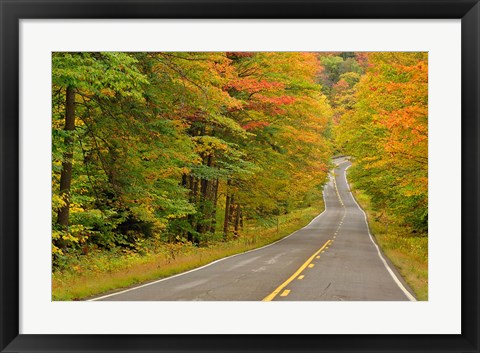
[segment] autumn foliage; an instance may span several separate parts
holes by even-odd
[[[266,220],[299,207],[321,197],[321,189],[329,168],[330,142],[326,136],[332,111],[317,79],[322,69],[317,53],[204,53],[54,53],[52,59],[53,72],[52,151],[52,216],[54,265],[62,266],[65,255],[87,253],[93,249],[106,250],[120,247],[135,252],[147,251],[146,244],[151,241],[163,243],[189,242],[200,246],[241,236],[242,228],[249,220]],[[65,129],[67,119],[70,129]]]
[[[396,217],[417,231],[426,232],[428,224],[428,53],[369,53],[361,56],[369,62],[366,73],[352,91],[355,103],[342,113],[336,132],[339,148],[355,158],[355,166],[352,173],[361,188],[368,191],[377,208],[383,210],[385,217]]]
[[[52,237],[53,263],[58,269],[67,266],[69,256],[81,256],[95,250],[103,253],[116,248],[128,254],[148,252],[153,241],[156,247],[184,243],[200,248],[241,238],[246,223],[267,224],[280,215],[309,205],[322,198],[322,189],[335,154],[350,155],[353,163],[349,177],[354,186],[366,192],[383,220],[396,222],[419,234],[426,235],[428,226],[428,57],[426,53],[383,53],[219,52],[85,53],[53,53],[52,58]]]

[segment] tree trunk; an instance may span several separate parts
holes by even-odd
[[[233,193],[230,197],[230,205],[229,216],[229,220],[228,218],[229,225],[234,224],[235,219],[234,218],[236,213],[236,209],[235,196]],[[235,235],[236,237],[236,234]]]
[[[235,220],[234,225],[234,231],[235,237],[238,237],[241,213],[241,208],[240,204],[236,204]]]
[[[218,179],[214,179],[212,183],[212,209],[211,216],[210,233],[215,233],[216,227],[216,218],[217,212],[216,214],[217,209],[218,195],[219,180]]]
[[[199,209],[200,219],[197,219],[197,223],[196,228],[198,233],[200,234],[204,234],[205,232],[205,225],[207,221],[206,219],[207,209],[208,196],[207,194],[208,188],[208,184],[209,184],[207,179],[200,179],[200,188],[198,208]]]
[[[197,182],[196,178],[192,175],[190,175],[188,179],[189,179],[190,198],[190,202],[196,205]],[[195,228],[195,216],[190,214],[187,217],[188,221],[191,225],[192,229]],[[189,230],[187,234],[187,240],[190,242],[195,242],[196,239],[194,239],[194,234]]]
[[[229,185],[230,187],[231,183],[229,179],[227,182],[226,194],[225,213],[224,223],[223,232],[224,240],[226,241],[228,237],[228,233],[230,214],[230,197],[228,193]]]
[[[243,211],[244,210],[240,209],[240,215],[239,213],[240,219],[240,227],[243,232],[244,230],[244,220]]]
[[[197,224],[197,232],[200,234],[205,234],[209,228],[209,223],[211,223],[211,219],[209,218],[211,215],[210,203],[211,199],[211,191],[210,193],[211,185],[211,180],[203,178],[200,181],[200,186],[199,209],[201,217]],[[212,156],[208,155],[206,158],[206,164],[204,157],[203,162],[206,166],[211,167],[212,161]]]
[[[196,203],[197,201],[198,182],[197,178],[193,176],[191,177],[192,189],[192,201]]]
[[[64,140],[66,149],[63,158],[61,175],[60,180],[60,195],[66,204],[60,208],[57,217],[58,224],[62,226],[64,229],[68,229],[69,221],[69,209],[71,201],[70,194],[72,175],[73,144],[74,140],[72,134],[75,129],[75,92],[74,88],[69,86],[66,90],[66,100],[65,123],[64,131],[68,131],[68,135]]]

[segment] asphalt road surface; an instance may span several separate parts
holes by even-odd
[[[281,300],[300,301],[393,301],[416,300],[412,292],[395,269],[381,252],[369,232],[365,215],[352,196],[346,177],[346,170],[351,163],[344,159],[336,159],[337,164],[324,190],[326,210],[305,227],[270,245],[219,260],[197,269],[174,276],[118,292],[95,298],[90,300],[121,301],[275,301]]]

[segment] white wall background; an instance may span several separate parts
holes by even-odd
[[[460,334],[460,218],[461,214],[460,183],[461,132],[460,125],[460,20],[128,20],[22,20],[20,28],[21,37],[20,114],[21,134],[20,139],[21,191],[20,334],[84,333],[152,334],[171,333],[283,333],[314,334],[341,333],[366,334],[371,333]],[[51,233],[51,51],[236,51],[429,51],[429,302],[96,302],[51,302],[51,272]]]

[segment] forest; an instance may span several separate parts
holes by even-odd
[[[53,291],[72,286],[74,278],[94,274],[92,281],[98,281],[100,272],[122,272],[132,264],[156,261],[156,254],[165,254],[168,263],[185,254],[247,241],[250,247],[264,245],[250,234],[276,227],[277,234],[280,220],[314,206],[320,212],[323,186],[333,165],[330,159],[337,155],[349,155],[354,165],[349,172],[360,201],[366,197],[374,221],[396,241],[404,237],[426,265],[427,258],[428,204],[428,55],[420,52],[323,52],[54,52],[52,57],[52,251]],[[135,274],[121,286],[147,279]],[[93,292],[63,296],[70,299]],[[402,254],[413,252],[408,248],[401,248]],[[111,265],[119,261],[123,264],[117,268]],[[113,289],[113,284],[97,290]]]

